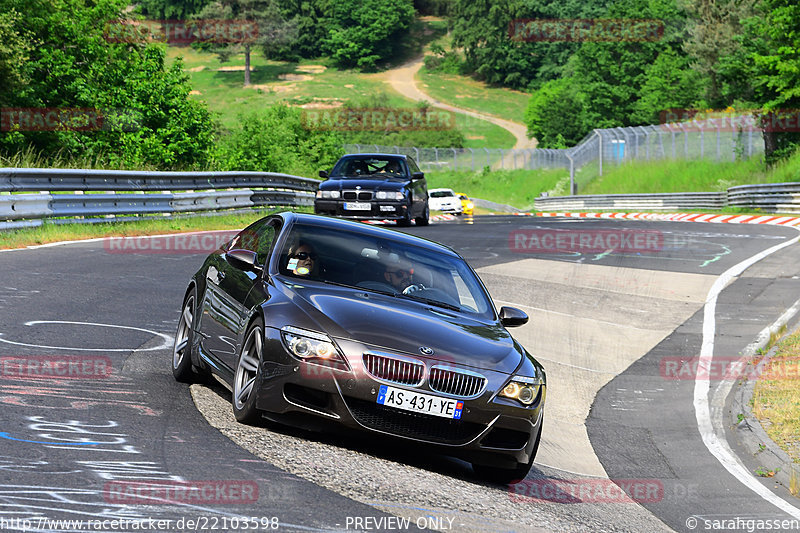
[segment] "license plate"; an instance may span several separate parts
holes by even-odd
[[[382,385],[378,394],[377,403],[383,405],[397,408],[403,410],[415,412],[452,419],[460,420],[463,408],[463,402],[458,400],[442,398],[437,396],[410,391]]]
[[[366,202],[344,202],[344,210],[360,210],[362,211],[367,210],[371,210],[371,204]]]

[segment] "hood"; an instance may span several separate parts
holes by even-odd
[[[406,354],[418,357],[510,374],[519,366],[523,356],[517,349],[512,338],[499,322],[487,323],[475,320],[464,314],[399,297],[394,297],[354,288],[327,286],[309,283],[303,286],[283,287],[294,303],[316,324],[305,327],[315,327],[334,338],[346,339],[367,345],[377,350]],[[419,350],[423,346],[433,349],[434,355],[422,357]]]
[[[346,178],[342,179],[338,178],[332,178],[320,183],[319,190],[341,190],[345,189],[350,190],[360,187],[363,191],[371,191],[379,189],[386,190],[402,190],[403,186],[408,182],[408,178],[389,178],[377,177],[373,179]]]

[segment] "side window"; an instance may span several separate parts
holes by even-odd
[[[267,260],[271,249],[276,237],[276,228],[277,222],[272,219],[267,221],[260,221],[250,226],[238,234],[231,243],[229,249],[243,249],[255,252],[258,257],[258,263],[263,265]]]
[[[420,172],[420,170],[414,160],[410,158],[406,158],[409,166],[412,173],[419,172]]]

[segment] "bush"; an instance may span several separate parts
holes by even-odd
[[[306,129],[303,124],[301,110],[282,104],[275,104],[267,109],[241,115],[238,127],[223,138],[218,155],[218,165],[221,170],[233,170],[279,172],[311,176],[321,169],[330,168],[343,155],[342,140],[337,132],[320,131]]]
[[[547,82],[530,97],[525,114],[525,122],[528,128],[528,135],[537,139],[541,148],[565,148],[577,144],[591,127],[587,122],[582,95],[575,89],[573,81],[567,78]]]

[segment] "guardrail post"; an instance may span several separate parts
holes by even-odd
[[[475,158],[474,151],[472,148],[468,148],[471,154],[471,169],[473,173],[475,170]]]
[[[421,163],[419,156],[419,151],[417,147],[413,147],[413,148],[415,155],[415,160],[418,164],[422,164]]]
[[[573,196],[577,194],[577,190],[575,181],[574,164],[574,160],[569,153],[565,153],[566,156],[569,162],[570,180],[570,194]]]
[[[455,148],[451,148],[453,152],[453,156],[454,170],[457,170],[458,166],[457,159],[457,155],[456,150]]]
[[[603,136],[595,129],[595,133],[598,137],[598,144],[599,174],[597,175],[602,176],[603,174],[603,142],[602,144]]]

